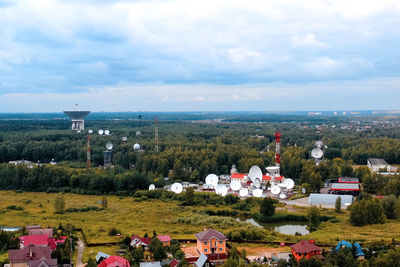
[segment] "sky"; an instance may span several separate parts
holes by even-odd
[[[59,112],[73,109],[76,102],[82,110],[101,111],[235,111],[338,110],[400,109],[400,0],[253,0],[147,0],[141,1],[107,0],[0,0],[0,112]]]

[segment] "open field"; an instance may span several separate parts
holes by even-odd
[[[173,238],[194,238],[194,233],[201,231],[204,226],[212,227],[225,233],[230,230],[245,227],[256,227],[246,223],[240,223],[230,217],[210,217],[206,215],[195,214],[194,210],[198,211],[204,209],[227,209],[227,206],[214,207],[181,207],[177,201],[167,200],[155,200],[139,201],[131,197],[108,196],[108,208],[100,211],[76,212],[61,214],[54,214],[54,200],[58,194],[48,193],[39,193],[29,192],[19,193],[12,191],[0,191],[0,225],[21,227],[31,224],[39,224],[43,226],[57,227],[61,221],[64,226],[71,224],[78,228],[82,228],[89,243],[100,243],[122,241],[113,236],[109,236],[108,231],[113,227],[117,228],[124,235],[138,234],[143,235],[147,232],[151,237],[154,230],[159,234],[169,234]],[[339,215],[328,209],[321,209],[322,214],[327,216],[336,217],[335,222],[323,222],[318,230],[306,236],[290,236],[277,233],[271,230],[263,230],[265,236],[264,241],[295,242],[304,239],[315,239],[318,244],[334,244],[343,239],[351,241],[359,241],[365,243],[375,242],[383,240],[389,242],[394,238],[400,241],[400,222],[395,220],[386,220],[386,224],[357,227],[350,226],[347,220],[347,210]],[[103,196],[64,194],[66,208],[81,208],[89,206],[101,206],[97,203]],[[116,250],[118,246],[97,247],[85,248],[84,260],[100,251],[111,253]],[[200,218],[200,223],[176,223],[177,217],[184,218]],[[305,214],[307,209],[303,207],[295,207],[296,214]],[[23,210],[10,210],[6,208],[11,205],[20,206]],[[254,206],[253,212],[258,209]]]

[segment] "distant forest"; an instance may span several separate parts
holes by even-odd
[[[273,135],[277,131],[282,132],[282,172],[285,176],[295,179],[296,183],[314,184],[313,188],[317,189],[325,179],[354,175],[351,165],[356,164],[365,165],[368,157],[380,157],[393,164],[400,164],[400,135],[398,118],[370,117],[349,118],[339,117],[320,117],[320,121],[297,115],[297,120],[284,122],[272,120],[268,122],[242,122],[238,120],[204,121],[160,120],[158,125],[159,129],[159,153],[154,152],[155,143],[154,134],[155,124],[153,120],[137,120],[135,116],[132,120],[87,120],[84,133],[77,133],[70,130],[70,121],[63,119],[37,120],[0,120],[0,162],[5,163],[12,160],[24,159],[34,162],[49,163],[53,158],[58,164],[56,168],[75,169],[80,172],[86,166],[87,130],[92,128],[91,143],[92,167],[103,165],[103,153],[107,141],[114,143],[113,156],[114,174],[139,175],[150,182],[167,176],[176,181],[202,181],[208,173],[228,174],[234,163],[240,172],[247,172],[253,164],[264,168],[274,163],[275,144]],[[326,162],[317,167],[310,158],[310,153],[316,140],[322,140],[328,147],[325,154]],[[112,136],[99,136],[96,132],[100,129],[110,129]],[[63,182],[61,186],[69,186],[72,176],[77,174],[72,170],[68,170],[68,182]],[[134,143],[139,143],[143,151],[133,151]],[[120,139],[125,135],[129,141],[124,145]],[[6,167],[2,164],[3,176]],[[138,130],[141,134],[135,135]],[[138,187],[144,187],[146,183]]]

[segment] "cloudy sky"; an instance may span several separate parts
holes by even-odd
[[[235,110],[239,111],[369,109],[400,109],[400,0],[306,0],[139,0],[135,1],[87,0],[0,0],[0,112],[57,112],[72,108],[78,102],[81,108],[96,111],[206,111]]]

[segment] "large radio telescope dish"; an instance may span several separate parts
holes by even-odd
[[[271,188],[271,193],[275,195],[278,195],[279,194],[281,190],[279,186],[273,185]]]
[[[218,184],[216,188],[216,192],[218,195],[225,196],[227,195],[228,191],[226,186],[222,184]]]
[[[239,195],[242,197],[246,197],[248,194],[248,189],[246,188],[241,188],[239,192]]]
[[[262,197],[262,193],[263,193],[262,189],[255,189],[252,193],[254,197]]]
[[[106,148],[109,152],[110,151],[113,149],[113,144],[111,142],[107,142],[106,144]]]
[[[183,187],[182,184],[178,183],[173,183],[171,186],[171,191],[177,194],[179,194],[183,191]]]
[[[270,173],[275,174],[273,173],[278,173],[280,168],[276,166],[268,166],[270,167],[266,167],[267,172]]]
[[[149,189],[149,191],[155,190],[155,185],[154,184],[150,184]]]
[[[262,179],[263,174],[262,173],[261,169],[257,166],[252,166],[249,171],[249,174],[248,175],[251,181],[254,183],[256,178],[261,179]]]
[[[206,184],[211,185],[213,185],[215,188],[218,183],[219,179],[217,175],[213,174],[209,174],[209,176],[208,174],[205,180]]]
[[[238,181],[232,181],[230,184],[230,188],[234,191],[239,191],[241,188],[241,183]]]
[[[314,148],[311,152],[311,156],[316,159],[318,159],[322,158],[323,154],[323,151],[319,148]]]
[[[286,188],[288,189],[292,189],[293,188],[295,184],[294,181],[290,178],[286,178],[284,182],[286,184]]]

